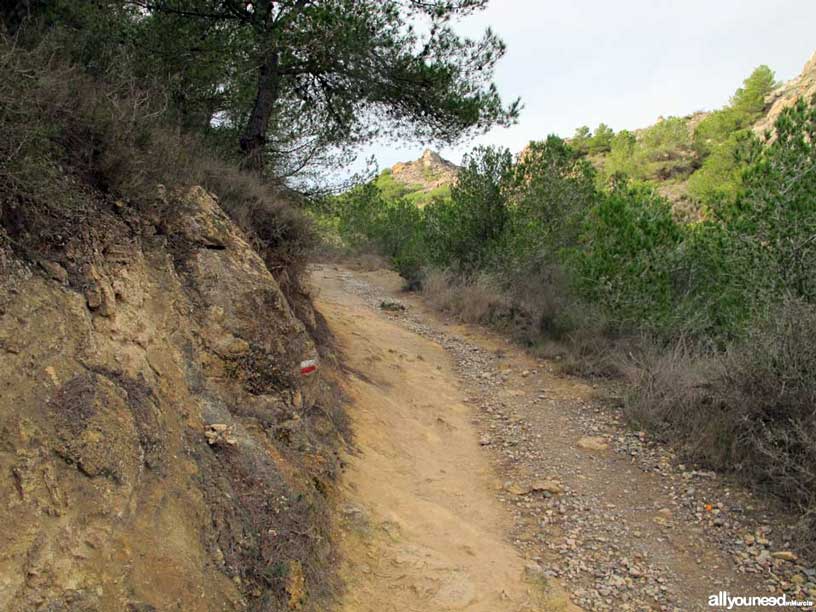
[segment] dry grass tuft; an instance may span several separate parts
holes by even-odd
[[[464,322],[494,325],[508,316],[510,309],[509,301],[504,297],[496,280],[489,275],[484,274],[466,282],[459,280],[449,272],[433,271],[428,273],[423,283],[422,292],[428,301],[440,310],[454,315]]]
[[[729,347],[724,353],[710,354],[682,341],[669,351],[652,348],[643,355],[633,380],[633,390],[625,406],[632,420],[659,432],[667,440],[678,441],[686,455],[693,460],[718,470],[732,472],[753,488],[770,493],[795,506],[801,513],[801,546],[805,552],[816,556],[816,429],[816,308],[800,302],[788,301],[750,331],[746,339]]]

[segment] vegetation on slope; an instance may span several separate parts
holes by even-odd
[[[691,458],[741,475],[751,484],[774,492],[803,509],[806,542],[816,543],[816,530],[809,522],[816,503],[810,476],[816,459],[805,441],[816,433],[816,420],[808,409],[816,395],[813,334],[801,325],[816,316],[816,170],[816,103],[803,100],[781,113],[772,138],[761,140],[742,130],[753,121],[761,94],[772,82],[766,70],[759,70],[735,97],[732,106],[703,125],[707,138],[695,142],[683,120],[666,120],[638,138],[618,133],[611,142],[610,161],[625,139],[632,154],[623,160],[652,177],[685,171],[699,146],[714,152],[731,141],[717,127],[726,119],[740,133],[742,157],[738,174],[729,173],[709,201],[705,219],[689,224],[677,220],[670,203],[648,182],[633,180],[619,170],[605,181],[584,154],[555,136],[533,144],[516,159],[506,150],[482,147],[469,154],[448,200],[438,200],[420,210],[401,199],[389,200],[372,184],[344,194],[333,209],[341,236],[348,244],[366,247],[390,258],[411,287],[423,287],[441,307],[503,328],[534,348],[565,356],[570,371],[608,375],[629,372],[633,390],[627,405],[632,418],[681,443]]]
[[[578,128],[570,142],[572,147],[592,160],[600,170],[600,179],[607,180],[619,172],[630,177],[651,182],[664,192],[677,194],[672,200],[690,199],[692,206],[686,212],[696,217],[711,205],[722,200],[733,201],[739,189],[741,172],[744,168],[743,145],[752,127],[763,114],[766,99],[775,86],[774,73],[766,66],[760,66],[752,72],[732,97],[728,105],[714,112],[686,117],[667,117],[650,127],[634,132],[623,130],[616,134],[603,123],[593,132],[586,126]]]
[[[661,118],[655,125],[634,132],[623,130],[617,133],[602,122],[594,131],[587,126],[579,127],[568,143],[574,152],[592,162],[597,169],[596,180],[605,187],[619,174],[650,184],[671,201],[676,215],[691,220],[710,214],[711,207],[723,202],[733,202],[740,189],[752,128],[763,115],[766,99],[775,86],[774,73],[766,66],[760,66],[749,75],[724,108],[708,113],[700,113],[687,117]],[[396,180],[387,169],[374,180],[383,197],[387,201],[403,198],[420,206],[428,205],[436,198],[447,198],[451,192],[445,184],[430,191],[419,185]]]
[[[443,184],[429,189],[425,185],[417,183],[407,183],[399,181],[395,179],[390,169],[386,169],[374,179],[374,183],[381,193],[383,198],[387,200],[395,200],[404,198],[415,206],[422,207],[428,204],[437,198],[446,198],[450,196],[451,184]]]

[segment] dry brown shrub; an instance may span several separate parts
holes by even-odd
[[[422,294],[437,308],[453,315],[465,323],[496,324],[509,311],[509,303],[495,279],[489,275],[483,274],[468,280],[459,280],[450,272],[430,271],[423,282]]]
[[[453,303],[455,294],[453,277],[450,273],[439,270],[431,270],[427,274],[423,283],[422,290],[422,294],[428,302],[438,309],[445,312],[450,312],[453,307]]]
[[[798,510],[801,516],[801,548],[812,555],[816,555],[816,378],[816,307],[797,301],[786,301],[752,328],[745,338],[720,353],[705,352],[684,341],[669,350],[653,347],[641,355],[625,410],[634,421],[660,433],[665,440],[677,442],[687,457],[711,468],[733,473],[752,488],[771,493]]]

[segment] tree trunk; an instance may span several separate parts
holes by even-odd
[[[254,104],[246,125],[240,138],[240,149],[244,156],[243,164],[245,168],[262,174],[264,169],[264,152],[267,136],[267,131],[270,118],[279,94],[280,85],[279,62],[279,56],[277,52],[272,52],[259,68],[257,92]]]

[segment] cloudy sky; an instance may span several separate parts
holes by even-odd
[[[520,96],[525,107],[516,127],[496,130],[462,147],[441,150],[442,155],[456,162],[476,143],[503,145],[518,152],[530,139],[540,139],[551,133],[570,137],[577,126],[605,122],[617,131],[650,125],[660,116],[679,115],[722,106],[747,75],[759,64],[771,66],[780,81],[795,77],[816,48],[816,0],[570,0],[560,2],[544,0],[491,0],[488,10],[458,25],[462,33],[476,35],[489,25],[506,41],[508,49],[495,74],[499,89],[507,100]],[[375,155],[381,168],[419,157],[424,147],[384,141],[364,150],[362,157]]]

